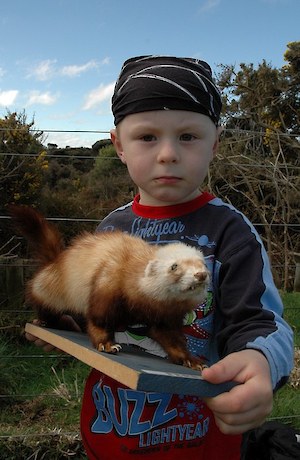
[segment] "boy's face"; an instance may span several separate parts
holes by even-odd
[[[163,206],[186,202],[197,197],[200,193],[199,188],[207,174],[209,165],[215,154],[218,146],[219,131],[212,122],[209,117],[196,112],[176,110],[160,110],[138,113],[126,116],[119,124],[117,129],[111,131],[111,137],[119,157],[127,167],[131,178],[138,187],[140,195],[140,204],[154,206]]]

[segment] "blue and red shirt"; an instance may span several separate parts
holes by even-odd
[[[130,203],[115,210],[102,221],[97,230],[102,231],[121,230],[129,234],[138,236],[152,244],[168,244],[174,242],[182,242],[201,249],[211,274],[211,282],[206,302],[195,306],[193,313],[186,318],[183,326],[189,348],[192,353],[205,359],[209,365],[230,353],[249,348],[261,351],[269,362],[274,390],[286,382],[293,364],[293,344],[292,331],[282,318],[282,302],[273,281],[268,259],[260,238],[255,229],[243,214],[233,207],[207,193],[202,193],[199,197],[187,203],[162,207],[151,207],[140,205],[138,196]],[[193,455],[199,460],[209,459],[236,460],[240,459],[241,436],[230,436],[222,434],[214,422],[214,416],[202,400],[196,396],[153,392],[147,393],[130,389],[100,372],[92,370],[86,384],[82,407],[81,422],[82,437],[89,459],[109,460],[138,459],[142,458],[161,459],[184,460]],[[144,347],[145,339],[141,338]]]

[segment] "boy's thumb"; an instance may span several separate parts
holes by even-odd
[[[202,374],[203,379],[211,383],[216,384],[222,383],[234,380],[237,374],[238,370],[231,359],[229,360],[225,357],[217,363],[212,365],[213,366],[203,369]]]

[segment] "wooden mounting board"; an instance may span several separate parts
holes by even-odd
[[[173,364],[162,358],[157,357],[133,347],[122,345],[122,351],[115,355],[98,352],[91,344],[87,334],[69,331],[44,328],[28,323],[25,325],[25,331],[51,344],[88,365],[104,373],[132,389],[150,392],[160,392],[181,394],[196,395],[203,397],[212,397],[224,392],[228,391],[236,384],[232,382],[215,385],[208,382],[204,381],[198,371],[186,368],[186,367]]]

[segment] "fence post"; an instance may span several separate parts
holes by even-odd
[[[0,297],[0,304],[2,307],[14,309],[15,308],[20,308],[24,301],[24,263],[23,259],[15,258],[11,259],[5,258],[1,258],[0,261],[1,266],[0,287],[1,296]]]
[[[300,254],[295,254],[296,267],[295,271],[294,286],[294,288],[293,286],[295,292],[300,292]]]

